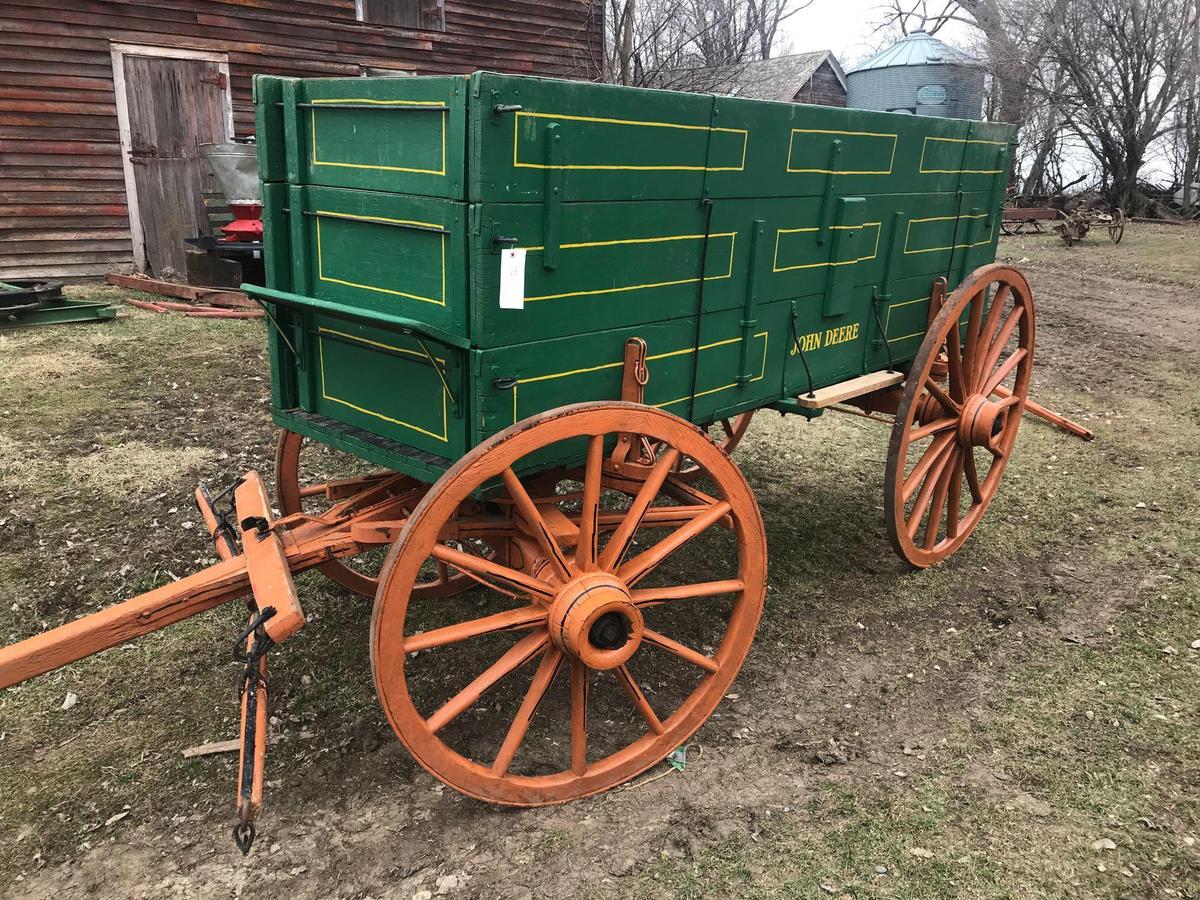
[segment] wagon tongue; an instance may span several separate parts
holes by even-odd
[[[298,514],[275,520],[261,477],[251,471],[214,496],[202,485],[196,492],[196,500],[221,560],[206,569],[14,644],[0,648],[0,690],[245,596],[251,613],[248,627],[237,637],[235,657],[244,666],[240,683],[241,729],[235,841],[245,854],[255,837],[254,819],[261,806],[268,717],[267,708],[266,653],[306,624],[291,575],[392,539],[406,515],[402,497],[390,495],[377,480],[346,496],[321,518]]]

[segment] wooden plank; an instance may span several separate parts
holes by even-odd
[[[40,269],[43,275],[62,264],[86,264],[106,267],[101,271],[108,271],[111,267],[124,261],[129,255],[129,250],[103,251],[87,250],[88,244],[72,244],[76,249],[72,251],[52,253],[30,254],[9,254],[6,246],[6,264],[32,269]]]
[[[241,742],[238,738],[224,741],[211,742],[187,748],[182,751],[182,756],[187,759],[229,752],[238,752],[241,748]]]
[[[130,236],[129,228],[110,228],[106,229],[75,230],[69,229],[12,229],[0,230],[0,242],[41,241],[100,241],[116,239],[128,240]]]
[[[32,267],[20,265],[8,266],[0,261],[0,280],[18,278],[34,278],[53,277],[57,279],[70,278],[81,278],[93,280],[103,276],[118,266],[107,263],[88,263],[80,264],[55,262],[52,266]],[[121,266],[127,269],[132,257],[122,262]]]
[[[902,383],[905,377],[903,373],[882,371],[871,373],[817,390],[811,395],[803,394],[796,398],[798,405],[811,409],[821,409],[866,394]]]

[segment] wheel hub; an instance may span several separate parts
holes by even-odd
[[[610,669],[624,664],[638,648],[644,628],[642,614],[632,601],[628,590],[622,581],[611,573],[591,572],[576,577],[561,588],[551,606],[548,619],[550,637],[560,649],[594,669]]]
[[[1001,401],[993,400],[983,394],[974,394],[968,398],[964,404],[959,424],[959,441],[965,447],[985,447],[991,450],[998,450],[1000,439],[1004,432],[1010,405]]]

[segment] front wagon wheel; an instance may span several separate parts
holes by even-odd
[[[484,801],[531,807],[584,797],[628,781],[682,745],[707,719],[727,691],[749,650],[764,605],[766,542],[755,497],[737,467],[699,429],[672,415],[636,403],[580,403],[529,418],[472,449],[435,484],[409,519],[384,567],[372,625],[372,660],[377,692],[394,731],[420,764],[449,786]],[[501,515],[511,523],[507,565],[459,551],[446,539],[477,524],[457,511],[481,490],[485,498],[482,517]],[[422,561],[431,556],[478,580],[480,587],[451,600],[423,601],[411,591]],[[656,442],[660,453],[641,481],[611,474],[607,456],[618,435],[632,431]],[[686,455],[702,470],[695,480],[683,482],[671,470]],[[572,466],[526,475],[534,459],[571,459]]]

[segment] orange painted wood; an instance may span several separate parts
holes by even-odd
[[[298,599],[287,557],[279,536],[273,531],[261,532],[252,527],[241,529],[244,555],[256,606],[261,611],[269,606],[275,608],[276,614],[264,623],[264,630],[277,643],[281,643],[305,625],[305,616]],[[272,522],[270,503],[260,476],[254,471],[248,473],[235,491],[235,503],[240,524],[252,517]]]
[[[1080,424],[1032,400],[1027,398],[1025,404],[1026,413],[1043,419],[1060,429],[1088,441],[1094,440],[1095,436],[1093,432]],[[1011,392],[1003,386],[997,386],[994,391],[998,397],[1006,397],[1011,396]]]
[[[0,690],[141,636],[244,595],[250,586],[244,559],[239,557],[225,561],[136,598],[122,602],[39,635],[0,649]]]

